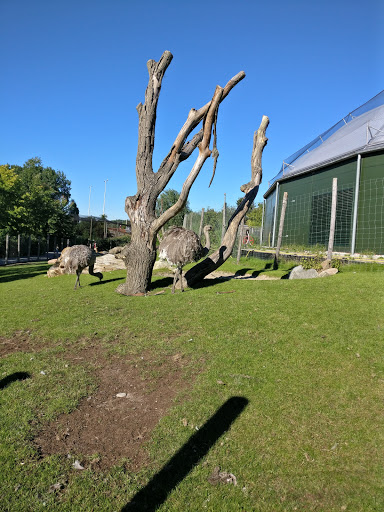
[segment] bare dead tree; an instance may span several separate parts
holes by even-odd
[[[267,116],[263,116],[259,129],[254,133],[253,146],[251,161],[251,179],[248,183],[241,186],[240,189],[245,195],[242,201],[228,222],[226,231],[219,249],[211,255],[191,268],[185,275],[185,281],[188,286],[192,286],[224,263],[231,254],[234,246],[239,225],[245,216],[256,197],[262,178],[262,152],[268,141],[265,135],[269,120]]]
[[[124,248],[123,253],[127,269],[126,282],[120,285],[116,292],[127,295],[144,294],[149,288],[156,255],[156,239],[158,231],[185,206],[191,188],[205,162],[212,152],[209,147],[213,125],[216,123],[219,106],[235,85],[245,77],[245,72],[240,72],[228,82],[224,88],[217,86],[213,95],[212,100],[198,110],[191,109],[167,156],[163,160],[158,170],[154,173],[152,163],[155,138],[155,130],[157,106],[163,77],[173,57],[169,51],[165,51],[158,62],[150,59],[147,64],[149,75],[144,104],[140,103],[137,107],[139,118],[139,129],[136,171],[137,191],[135,195],[127,197],[125,203],[125,210],[131,220],[131,243]],[[167,185],[181,162],[189,158],[197,148],[198,155],[183,185],[178,201],[156,219],[155,208],[157,198]],[[202,121],[202,128],[187,142],[192,132]],[[217,159],[218,152],[214,146],[213,157]]]

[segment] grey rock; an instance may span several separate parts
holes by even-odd
[[[318,277],[318,273],[315,269],[311,269],[305,270],[301,265],[298,266],[293,268],[291,272],[290,271],[289,279],[307,279],[316,278]]]

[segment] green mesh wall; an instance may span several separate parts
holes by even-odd
[[[275,231],[275,242],[276,244],[282,201],[284,192],[288,192],[288,201],[284,225],[282,246],[299,246],[310,247],[316,245],[327,248],[328,244],[331,207],[332,187],[333,178],[338,178],[338,190],[334,249],[340,251],[349,251],[351,244],[354,196],[356,169],[356,159],[351,159],[345,162],[332,165],[320,171],[312,172],[280,183],[279,190],[278,213]],[[270,195],[266,200],[266,210],[270,211],[275,203],[275,198]]]
[[[333,177],[338,178],[338,188],[336,222],[334,250],[350,253],[351,248],[357,157],[352,159],[303,175],[281,182],[279,188],[278,215],[275,230],[277,236],[282,200],[284,192],[288,191],[288,203],[283,234],[282,246],[311,246],[318,245],[326,248],[328,244],[331,204],[332,182]],[[384,151],[362,155],[357,220],[356,243],[355,252],[372,252],[376,254],[384,254]],[[266,246],[269,234],[273,229],[273,215],[275,203],[275,192],[266,198],[264,240]]]
[[[384,254],[384,153],[378,153],[365,156],[362,159],[360,182],[359,201],[357,226],[356,241],[356,252],[372,251],[377,254]]]

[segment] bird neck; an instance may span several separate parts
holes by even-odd
[[[207,230],[204,230],[205,240],[205,245],[204,249],[207,251],[209,251],[210,247],[210,239],[209,230],[205,229]]]

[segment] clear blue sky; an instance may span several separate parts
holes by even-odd
[[[144,97],[147,80],[147,59],[158,60],[164,50],[172,51],[174,58],[164,78],[159,104],[154,165],[159,164],[170,148],[190,109],[198,108],[210,100],[216,84],[223,85],[242,69],[247,75],[221,104],[218,128],[218,147],[220,154],[215,180],[208,190],[212,169],[211,158],[207,161],[190,194],[190,205],[195,210],[205,207],[221,208],[224,194],[232,205],[241,194],[239,187],[249,180],[253,132],[258,128],[263,114],[270,116],[269,139],[263,158],[263,182],[258,197],[259,201],[284,159],[384,88],[384,48],[382,38],[384,22],[384,1],[324,0],[318,2],[295,0],[256,1],[232,0],[183,2],[179,0],[0,0],[0,40],[2,77],[0,83],[0,163],[22,164],[31,157],[40,156],[44,165],[63,171],[72,183],[72,195],[84,215],[88,212],[89,187],[92,186],[91,213],[99,216],[103,210],[104,180],[108,179],[105,211],[109,218],[125,218],[124,198],[136,192],[135,169],[138,120],[136,106]],[[193,161],[193,155],[178,171],[168,186],[180,190]]]

